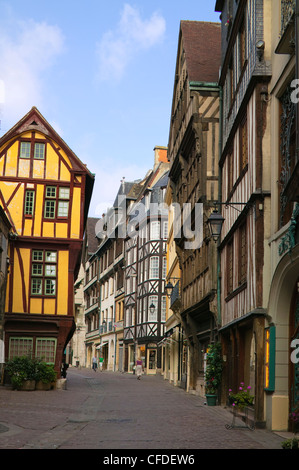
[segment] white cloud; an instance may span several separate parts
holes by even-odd
[[[89,215],[92,217],[101,217],[103,213],[106,213],[108,208],[113,206],[122,178],[125,177],[125,182],[132,182],[139,179],[143,179],[150,168],[143,168],[136,165],[131,165],[126,167],[116,166],[113,168],[103,168],[102,166],[97,168],[89,169],[95,173],[95,182]]]
[[[44,94],[43,83],[44,74],[52,65],[56,57],[64,51],[64,39],[62,33],[58,27],[50,25],[44,22],[38,23],[31,20],[25,22],[14,19],[13,28],[10,19],[1,18],[0,23],[0,80],[4,85],[4,103],[2,107],[5,122],[11,126],[34,106],[41,107],[43,103]]]
[[[102,80],[113,78],[121,78],[128,64],[139,52],[144,51],[158,44],[163,38],[165,32],[166,26],[164,18],[156,12],[148,19],[142,20],[139,11],[128,4],[125,4],[120,21],[115,31],[109,31],[104,34],[101,41],[97,45],[97,54],[99,61],[99,79]]]

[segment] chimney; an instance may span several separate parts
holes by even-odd
[[[154,169],[155,171],[161,162],[168,163],[167,156],[167,147],[160,146],[156,146],[154,149],[155,154],[154,155]]]

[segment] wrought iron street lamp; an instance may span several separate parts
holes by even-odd
[[[179,281],[181,279],[179,278],[173,277],[172,276],[165,287],[165,293],[169,299],[171,297],[174,287],[174,286],[171,281],[171,280],[175,280]]]
[[[234,206],[238,205],[249,206],[250,204],[251,203],[235,202],[230,202],[232,203],[224,202],[226,203],[215,202],[215,207],[213,211],[207,221],[207,223],[209,227],[211,235],[214,241],[217,242],[220,236],[224,220],[225,220],[221,213],[219,213],[216,207],[218,205],[223,205],[232,207],[236,210],[241,211],[235,207]]]
[[[225,219],[223,217],[220,213],[218,213],[217,209],[214,209],[214,210],[211,214],[207,222],[208,222],[209,227],[211,235],[214,241],[217,242],[220,236],[222,228],[223,223]]]

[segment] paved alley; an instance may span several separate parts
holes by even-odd
[[[229,410],[219,407],[207,407],[204,403],[204,399],[187,393],[181,389],[172,386],[160,376],[143,376],[141,380],[136,380],[136,376],[124,373],[94,372],[89,369],[80,369],[71,368],[68,372],[66,390],[24,392],[14,391],[6,386],[0,388],[0,449],[9,449],[140,449],[229,449],[280,449],[282,437],[268,431],[257,429],[253,431],[246,428],[234,429],[227,429],[226,425],[232,423],[232,416]]]

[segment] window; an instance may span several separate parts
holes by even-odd
[[[154,295],[153,296],[149,296],[148,311],[148,321],[157,321],[158,303],[158,296]],[[152,305],[156,306],[155,307],[154,311],[152,313],[150,307]]]
[[[45,209],[44,214],[45,218],[51,218],[51,219],[55,218],[56,200],[56,187],[52,186],[47,186],[46,189]]]
[[[152,222],[151,223],[151,240],[158,239],[160,238],[160,222],[158,221],[154,221]]]
[[[167,297],[163,296],[161,302],[161,321],[164,322],[166,321],[166,298]]]
[[[154,256],[150,258],[150,279],[155,279],[159,278],[159,257],[155,256]]]
[[[240,142],[239,150],[240,160],[240,174],[242,171],[246,166],[248,162],[248,152],[247,131],[247,120],[246,115],[242,122],[240,128],[239,142]]]
[[[245,65],[246,57],[246,35],[245,24],[245,20],[243,20],[242,24],[239,31],[239,49],[240,69],[240,74],[242,73],[244,65]]]
[[[167,239],[168,237],[168,222],[164,222],[163,225],[163,239]]]
[[[233,240],[232,240],[228,243],[227,248],[227,294],[231,293],[233,290]]]
[[[54,219],[56,216],[56,205],[57,207],[57,217],[61,217],[64,218],[68,217],[69,208],[70,188],[60,187],[58,191],[58,201],[57,198],[57,188],[54,186],[47,186],[46,188],[44,217],[47,218]]]
[[[25,193],[24,211],[24,215],[33,215],[34,208],[34,204],[35,194],[34,190],[26,190]]]
[[[37,338],[36,341],[36,348],[35,357],[40,359],[47,363],[53,364],[55,363],[56,345],[56,339],[48,338]]]
[[[56,349],[56,338],[46,338],[24,337],[11,337],[9,341],[9,359],[13,359],[14,357],[18,357],[27,356],[32,357],[34,352],[35,357],[47,363],[53,364],[55,363]]]
[[[284,192],[294,168],[296,159],[296,107],[291,98],[292,87],[289,85],[283,94],[280,99],[280,127],[279,132],[280,143],[278,169],[279,190],[278,199],[278,212],[279,228],[288,223],[292,215],[293,205],[292,201],[289,201]]]
[[[34,159],[36,159],[43,160],[45,155],[45,144],[43,143],[35,143],[34,148]]]
[[[44,160],[45,156],[45,143],[34,142],[34,147],[33,158],[36,159],[40,160]],[[31,155],[31,142],[28,142],[24,141],[20,143],[20,158],[30,159]]]
[[[245,282],[247,277],[247,263],[246,232],[246,223],[243,223],[239,230],[239,263],[240,261],[239,270],[239,284],[241,284]]]
[[[59,190],[58,213],[58,217],[68,217],[69,204],[70,192],[70,188],[60,187]]]
[[[233,165],[233,151],[231,150],[227,156],[227,197],[229,198],[231,192],[233,188],[233,180],[234,182],[233,175],[233,170],[234,172]]]
[[[30,142],[21,142],[20,145],[20,158],[30,159],[31,146]]]
[[[32,357],[33,345],[33,339],[31,338],[15,337],[11,337],[9,341],[9,359],[13,359],[14,357],[18,357],[27,356]]]
[[[163,259],[162,274],[162,279],[166,279],[167,269],[167,260],[165,256]]]
[[[234,98],[234,67],[233,58],[232,56],[230,61],[229,68],[229,106],[231,106],[233,102]]]
[[[52,296],[56,295],[56,288],[57,266],[57,252],[44,250],[33,250],[32,253],[31,281],[31,295],[41,295]]]

